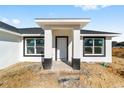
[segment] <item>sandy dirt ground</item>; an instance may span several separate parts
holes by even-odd
[[[112,51],[112,55],[117,57],[124,58],[124,48],[113,48]]]
[[[18,63],[1,70],[0,71],[0,87],[9,88],[53,88],[58,87],[56,88],[63,87],[78,87],[79,85],[79,71],[73,72],[70,71],[68,72],[63,71],[59,72],[57,71],[56,73],[55,71],[43,70],[41,63],[37,63],[33,62],[34,63],[28,62],[24,62],[22,63]]]
[[[32,62],[24,62],[15,64],[8,67],[0,70],[0,87],[5,88],[112,88],[124,87],[124,59],[122,55],[118,57],[119,56],[114,55],[113,60],[114,61],[110,64],[91,63],[81,63],[81,70],[79,71],[55,71],[43,70],[41,63]],[[114,53],[116,54],[115,51]]]
[[[82,67],[80,73],[81,73],[80,76],[80,81],[81,87],[88,87],[103,88],[107,88],[124,87],[124,71],[123,73],[124,69],[124,59],[115,57],[113,57],[113,63],[111,64],[107,64],[109,65],[105,66],[101,64],[95,63],[97,64],[92,64],[82,63],[81,66]]]

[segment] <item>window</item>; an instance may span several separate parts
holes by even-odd
[[[86,56],[91,55],[93,56],[94,55],[104,55],[105,51],[104,53],[104,42],[105,42],[104,38],[99,37],[101,38],[93,38],[85,37],[84,40],[84,46],[83,47],[84,51],[84,55],[88,55]]]
[[[28,55],[43,55],[44,53],[44,38],[25,38],[25,54]]]

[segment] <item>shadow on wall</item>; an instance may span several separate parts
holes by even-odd
[[[21,41],[20,38],[22,37],[18,36],[4,32],[1,32],[0,30],[0,41],[13,42],[20,42]]]
[[[20,48],[19,50],[20,46],[20,43],[18,42],[21,42],[21,37],[11,34],[5,32],[1,32],[0,30],[0,69],[16,63],[17,62],[19,62],[19,57],[20,57],[19,52]]]

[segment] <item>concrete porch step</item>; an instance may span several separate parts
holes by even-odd
[[[53,61],[52,63],[52,67],[51,70],[56,71],[72,71],[73,69],[69,64],[68,62],[57,61]]]

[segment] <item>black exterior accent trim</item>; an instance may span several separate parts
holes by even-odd
[[[68,60],[68,36],[56,36],[55,39],[55,60],[57,60],[57,38],[66,38],[67,40],[67,45],[66,43],[67,47],[66,46],[67,50],[67,62]]]
[[[43,68],[46,69],[51,69],[52,65],[52,58],[44,58],[44,61],[42,63]]]
[[[72,68],[76,70],[80,70],[80,58],[72,58]]]
[[[106,57],[106,37],[98,37],[92,36],[94,37],[90,36],[85,36],[87,37],[83,37],[83,57]],[[96,54],[92,55],[85,55],[84,52],[84,38],[104,38],[104,55],[94,55]]]
[[[26,55],[25,52],[25,39],[28,38],[44,38],[44,36],[38,37],[40,36],[35,37],[37,36],[33,37],[35,36],[26,36],[28,37],[23,37],[23,56],[26,57],[44,57],[44,55],[39,54],[41,55]]]

